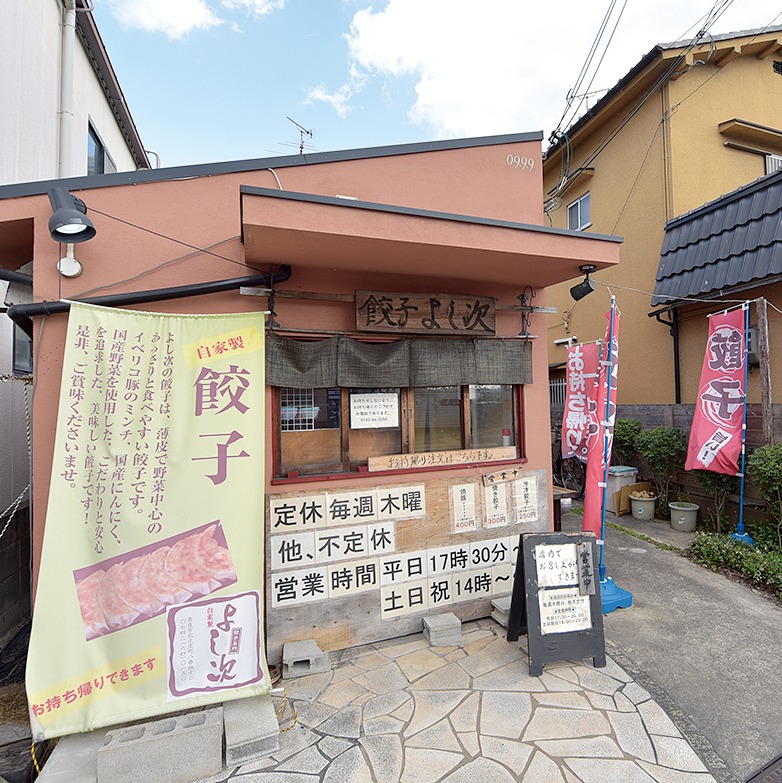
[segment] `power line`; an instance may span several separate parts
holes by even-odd
[[[708,13],[703,18],[704,22],[697,34],[691,39],[671,64],[656,80],[614,130],[581,165],[577,171],[586,169],[635,116],[648,101],[670,77],[726,10],[732,4],[733,0],[717,0]],[[559,196],[564,189],[565,184],[572,174],[568,167],[560,178],[559,185],[549,193],[550,198],[547,202]],[[572,152],[568,151],[568,158],[572,161]],[[565,145],[570,145],[568,139]]]

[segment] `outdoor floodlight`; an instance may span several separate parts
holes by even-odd
[[[570,290],[570,294],[574,301],[578,301],[586,296],[590,293],[595,290],[595,285],[591,280],[589,276],[597,268],[593,265],[583,265],[579,267],[581,273],[585,274],[585,279],[580,283],[574,286]]]
[[[91,221],[86,216],[87,208],[83,201],[75,197],[63,188],[54,188],[48,191],[48,195],[53,211],[48,225],[52,239],[58,242],[67,244],[84,242],[94,237],[97,233]]]

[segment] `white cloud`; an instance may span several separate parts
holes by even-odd
[[[221,21],[204,0],[131,0],[109,0],[114,15],[124,27],[139,28],[147,32],[162,32],[172,39],[178,39],[194,30],[210,28],[219,25]]]
[[[222,5],[229,9],[236,9],[243,10],[256,16],[261,16],[266,15],[276,10],[284,8],[286,0],[222,0]]]
[[[349,110],[349,101],[352,96],[352,92],[349,85],[344,85],[335,91],[329,92],[324,85],[319,85],[309,91],[303,103],[308,104],[315,102],[323,102],[332,106],[339,117],[344,118],[347,114]]]
[[[561,0],[555,5],[509,0],[388,0],[376,11],[374,6],[355,13],[347,39],[354,72],[347,84],[331,94],[322,89],[323,101],[328,96],[344,117],[349,101],[357,95],[367,77],[414,77],[416,98],[408,113],[412,121],[432,128],[440,137],[464,136],[552,129],[564,109],[568,90],[573,86],[609,4],[607,0],[599,4],[577,0]],[[657,0],[652,11],[649,3],[628,3],[607,55],[591,90],[610,88],[656,44],[691,36],[715,0],[693,0],[683,6],[679,0]],[[758,0],[726,13],[711,31],[715,33],[765,26],[778,12],[778,0]],[[623,6],[618,1],[615,13]]]
[[[194,30],[205,30],[223,24],[227,21],[218,14],[216,2],[205,0],[109,0],[113,14],[124,27],[137,28],[152,33],[163,32],[171,39],[180,39]],[[256,17],[263,16],[285,6],[286,0],[221,0],[220,6],[229,11],[240,11]],[[233,21],[229,23],[234,31],[241,32],[241,28]]]

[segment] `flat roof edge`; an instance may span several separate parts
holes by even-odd
[[[365,159],[516,143],[543,141],[543,131],[534,132],[421,142],[333,151],[199,164],[157,169],[142,169],[134,171],[12,184],[0,186],[0,200],[44,194],[53,187],[62,187],[72,191],[185,179],[268,169],[341,162]]]
[[[335,197],[266,188],[254,186],[240,185],[240,194],[244,195],[257,196],[309,203],[428,218],[445,220],[525,231],[533,231],[547,234],[564,236],[576,239],[594,239],[622,243],[622,237],[556,228],[555,227],[452,213]]]

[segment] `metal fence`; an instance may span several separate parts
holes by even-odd
[[[566,378],[549,379],[550,395],[550,404],[553,406],[564,406],[566,395]]]

